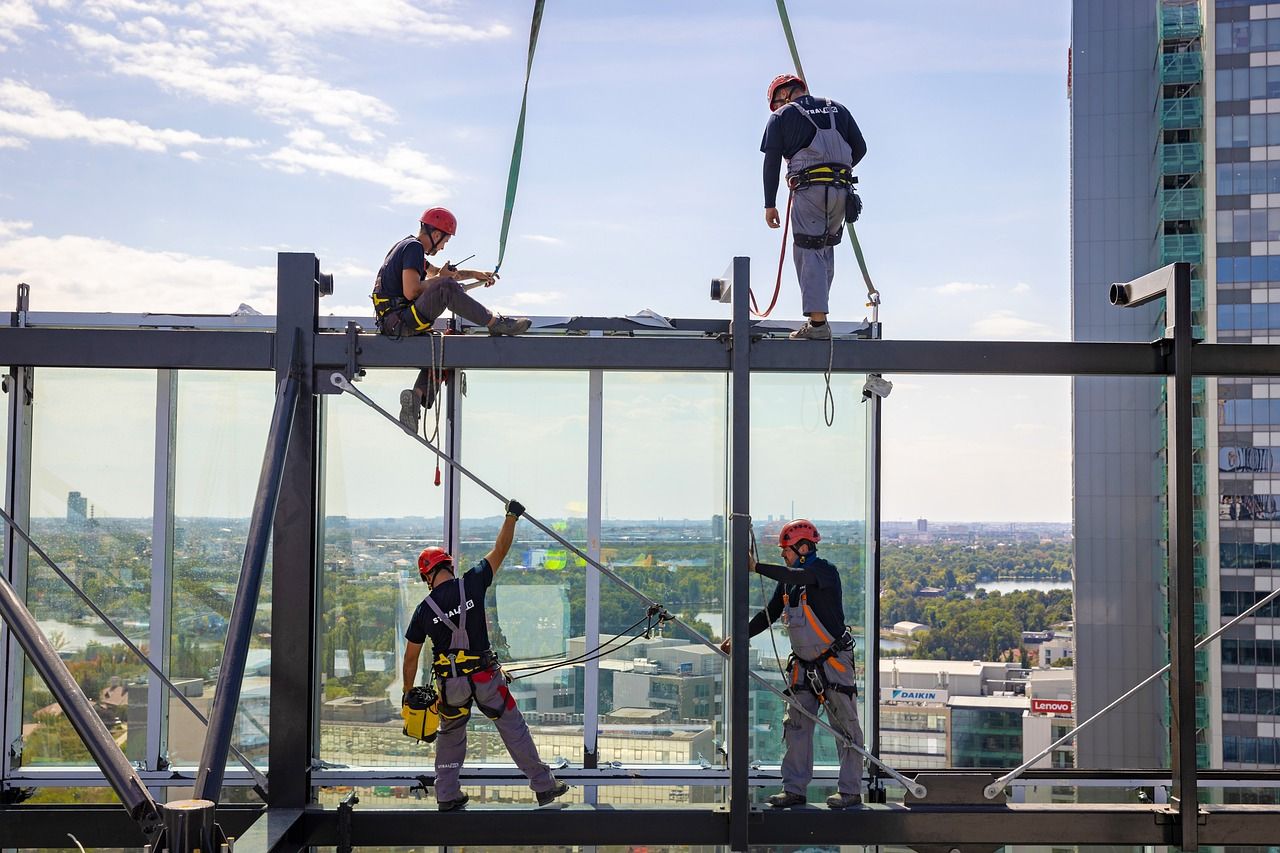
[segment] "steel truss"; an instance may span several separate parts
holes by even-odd
[[[316,719],[315,626],[319,595],[317,543],[321,488],[322,395],[336,392],[326,377],[336,371],[355,379],[365,368],[407,368],[429,363],[428,340],[416,337],[394,342],[353,326],[335,328],[319,318],[316,257],[292,252],[278,256],[278,311],[273,328],[223,323],[196,329],[191,318],[168,318],[166,326],[101,327],[101,318],[62,316],[58,327],[24,311],[0,329],[0,362],[12,366],[11,381],[26,382],[26,369],[39,367],[270,370],[283,382],[294,364],[303,382],[291,428],[273,531],[273,646],[268,808],[219,808],[218,820],[245,850],[293,850],[312,845],[531,844],[720,844],[744,851],[749,844],[883,844],[988,848],[1004,844],[1068,845],[1266,845],[1280,837],[1280,807],[1197,805],[1197,786],[1231,786],[1251,780],[1273,788],[1280,779],[1268,775],[1196,771],[1193,727],[1177,712],[1170,730],[1176,768],[1145,775],[1156,786],[1174,788],[1174,805],[1033,805],[956,793],[993,783],[994,775],[929,770],[930,798],[905,805],[870,805],[850,812],[760,810],[749,803],[749,786],[768,776],[750,768],[745,733],[748,682],[746,643],[734,647],[728,684],[731,731],[729,769],[703,778],[728,792],[728,806],[633,808],[581,805],[553,811],[488,807],[448,814],[416,809],[324,808],[312,802],[316,785],[360,783],[360,772],[312,768]],[[1171,700],[1181,713],[1193,699],[1194,681],[1188,651],[1195,640],[1189,611],[1191,479],[1184,465],[1191,420],[1187,392],[1191,376],[1274,376],[1280,373],[1280,345],[1193,344],[1182,300],[1174,300],[1172,340],[1143,343],[890,341],[848,336],[835,341],[832,370],[839,373],[1136,376],[1173,378],[1170,530],[1173,596]],[[770,325],[748,323],[749,261],[737,257],[726,277],[735,290],[733,321],[676,321],[661,331],[627,320],[560,322],[548,333],[508,339],[466,334],[449,340],[448,368],[698,371],[728,372],[731,378],[730,450],[733,571],[730,623],[741,634],[747,622],[745,552],[748,530],[749,377],[752,371],[823,371],[829,349],[780,340]],[[119,807],[0,805],[0,843],[7,847],[63,846],[68,825],[87,847],[139,844],[138,828]],[[1067,784],[1130,779],[1131,773],[1053,773]],[[0,788],[10,790],[39,775],[7,767]],[[611,784],[607,772],[583,769],[583,784]],[[1177,270],[1175,288],[1190,287],[1185,270]],[[9,550],[6,571],[23,566]],[[228,768],[228,785],[244,776]],[[394,775],[368,771],[368,781]],[[643,770],[630,783],[649,781]]]

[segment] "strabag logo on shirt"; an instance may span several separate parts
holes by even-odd
[[[444,614],[450,618],[460,615],[461,609],[461,605],[450,610]],[[476,603],[472,600],[466,600],[466,606],[468,611],[474,609]],[[440,624],[440,618],[436,615],[432,620],[432,624]]]

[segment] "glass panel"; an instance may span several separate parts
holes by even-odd
[[[604,375],[603,493],[602,554],[613,570],[708,637],[719,639],[725,633],[726,379],[723,374],[650,374],[609,372]],[[625,632],[637,638],[602,661],[600,676],[600,760],[631,764],[719,764],[716,742],[723,741],[725,667],[722,656],[672,627],[647,640],[632,625],[645,614],[642,604],[604,577],[601,580],[601,638]]]
[[[169,670],[171,679],[206,717],[212,706],[218,669],[224,650],[227,626],[236,592],[274,402],[275,382],[273,374],[185,371],[178,377],[175,431],[174,512]],[[271,553],[269,548],[244,678],[233,744],[254,761],[265,765],[269,716]],[[199,760],[207,731],[176,698],[169,697],[168,752],[170,764],[194,764]]]
[[[147,648],[149,626],[156,373],[150,371],[40,369],[33,412],[31,533],[52,558],[136,644]],[[29,569],[28,606],[132,761],[146,758],[146,669],[53,572],[33,555]],[[23,691],[24,764],[91,764],[88,753],[28,660]]]
[[[324,399],[324,563],[317,650],[320,673],[320,757],[327,761],[349,765],[431,766],[432,751],[403,736],[400,714],[401,676],[404,628],[423,594],[415,562],[422,547],[443,544],[443,489],[433,485],[433,456],[355,398],[343,395]],[[363,392],[395,414],[400,390],[413,386],[413,371],[373,371],[359,384]]]
[[[819,555],[836,567],[839,575],[844,624],[824,624],[819,635],[837,638],[847,624],[855,637],[854,674],[861,696],[866,697],[865,678],[867,632],[865,628],[866,588],[865,565],[867,449],[867,410],[860,400],[865,375],[833,375],[831,382],[836,417],[831,428],[824,423],[824,382],[821,374],[757,375],[752,376],[751,439],[752,511],[761,562],[776,565],[785,562],[777,543],[781,527],[787,520],[803,516],[816,524],[820,533]],[[752,760],[772,764],[781,761],[783,745],[780,735],[784,705],[780,698],[753,681],[751,688],[752,734],[750,752]],[[753,669],[777,686],[786,682],[781,671],[791,649],[787,629],[780,622],[752,639]],[[815,765],[838,764],[833,736],[821,729],[815,734]],[[780,585],[755,575],[750,583],[753,614],[771,599]],[[809,608],[821,612],[831,606]],[[839,621],[833,613],[827,620]]]
[[[529,513],[581,549],[586,551],[587,437],[588,377],[585,372],[528,372],[468,371],[463,410],[462,463],[497,491],[524,504]],[[541,758],[551,764],[558,757],[580,764],[583,753],[582,664],[543,670],[529,663],[580,655],[585,621],[585,563],[524,519],[517,524],[514,544],[500,567],[484,601],[490,643],[512,679],[509,690],[531,727]],[[493,548],[504,516],[504,506],[469,480],[461,486],[461,532],[457,566],[471,569]],[[473,711],[467,763],[511,762],[488,719]]]

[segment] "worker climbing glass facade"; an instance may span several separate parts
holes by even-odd
[[[754,615],[749,625],[750,637],[765,632],[780,617],[793,647],[784,671],[788,696],[798,707],[789,704],[783,720],[784,753],[781,765],[783,791],[768,798],[771,806],[782,808],[807,804],[807,789],[813,775],[815,720],[824,708],[830,724],[860,749],[864,739],[858,716],[852,635],[845,623],[839,569],[817,555],[817,544],[822,538],[812,521],[797,518],[782,527],[778,540],[785,566],[758,563],[752,554],[748,560],[748,569],[778,582],[766,606]],[[836,810],[861,804],[862,760],[859,751],[846,743],[837,744],[840,763],[836,793],[827,798],[827,805]],[[724,651],[731,652],[731,639],[721,644]]]
[[[439,811],[451,811],[464,807],[470,798],[461,791],[459,778],[467,747],[467,726],[473,704],[492,721],[513,761],[529,779],[539,805],[545,805],[568,792],[568,786],[554,777],[548,765],[542,762],[527,724],[509,690],[507,678],[491,648],[485,614],[484,596],[513,541],[515,525],[525,508],[512,499],[492,550],[471,570],[456,576],[452,556],[440,547],[425,548],[418,558],[419,574],[431,589],[415,612],[405,633],[406,647],[402,668],[406,724],[415,710],[410,703],[417,677],[421,648],[429,637],[431,644],[430,668],[435,680],[439,726],[436,741],[435,790]]]
[[[460,268],[447,262],[438,268],[425,259],[440,252],[457,232],[457,218],[446,208],[435,207],[425,210],[419,220],[419,234],[405,237],[392,246],[381,265],[371,294],[379,332],[395,338],[429,333],[435,320],[447,309],[478,326],[486,327],[491,335],[517,335],[527,331],[531,324],[528,318],[509,318],[491,312],[466,292],[474,286],[493,286],[498,278],[498,273]],[[402,391],[400,420],[406,428],[416,432],[421,408],[433,404],[439,380],[439,371],[422,369],[413,388]]]
[[[802,296],[802,309],[809,321],[790,336],[795,339],[830,339],[830,329],[827,322],[830,289],[834,275],[834,247],[841,242],[845,223],[856,221],[862,205],[854,190],[853,168],[865,157],[867,145],[849,110],[835,101],[812,97],[800,76],[780,75],[769,86],[768,93],[771,115],[760,147],[765,156],[763,171],[766,225],[778,229],[782,221],[777,208],[777,193],[781,163],[786,159],[786,178],[790,196],[787,204],[793,236],[793,257]]]

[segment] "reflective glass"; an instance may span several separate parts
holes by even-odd
[[[722,374],[608,373],[604,377],[604,401],[602,558],[607,566],[707,638],[721,639],[725,631],[726,377]],[[669,624],[649,638],[642,637],[645,606],[606,578],[601,578],[601,638],[621,637],[600,665],[600,760],[628,764],[718,764],[717,741],[723,741],[725,670],[723,655]]]
[[[832,375],[834,422],[827,427],[824,417],[825,385],[821,374],[753,375],[751,391],[751,508],[760,562],[779,566],[785,562],[777,542],[783,523],[795,518],[807,518],[816,525],[821,537],[818,554],[836,567],[839,575],[844,625],[824,625],[819,633],[835,638],[848,626],[854,639],[854,675],[861,697],[865,697],[866,631],[867,439],[868,408],[862,403],[863,375]],[[781,761],[783,700],[753,680],[750,691],[752,735],[750,749],[751,760],[772,764]],[[787,628],[777,620],[772,627],[752,639],[752,669],[780,688],[790,682],[781,673],[791,649]],[[780,585],[757,574],[750,579],[751,613],[757,613],[773,596]],[[815,765],[838,764],[833,735],[818,727],[814,743]],[[865,728],[865,704],[859,701],[859,717]]]
[[[178,374],[174,439],[174,509],[169,657],[169,676],[206,718],[212,705],[232,605],[236,593],[274,401],[275,383],[273,374],[185,371]],[[232,743],[255,763],[266,764],[268,730],[271,612],[271,553],[268,549]],[[178,700],[170,695],[167,746],[171,764],[195,764],[200,759],[206,729]]]
[[[581,550],[586,551],[587,437],[588,379],[586,372],[468,371],[462,404],[461,463],[505,497],[518,499],[530,514]],[[582,665],[550,666],[580,653],[585,621],[585,562],[524,518],[516,523],[514,543],[501,563],[485,598],[485,612],[491,645],[512,680],[509,690],[530,727],[541,758],[551,764],[558,758],[581,763],[583,751]],[[504,517],[504,505],[477,485],[466,479],[461,483],[460,536],[456,565],[465,572],[476,566],[495,546]],[[490,721],[476,711],[470,719],[468,763],[511,762]],[[419,585],[418,598],[426,594],[425,585]]]
[[[443,489],[433,484],[434,466],[432,454],[352,396],[324,397],[323,562],[317,645],[320,693],[320,757],[326,761],[357,766],[395,765],[427,768],[431,766],[431,751],[402,735],[400,670],[405,627],[422,594],[415,560],[423,546],[443,544]],[[400,391],[414,385],[414,371],[371,371],[359,388],[394,415],[398,413]]]
[[[33,538],[45,551],[134,642],[146,649],[149,644],[156,374],[151,371],[41,369],[36,376],[33,415],[31,526]],[[145,760],[147,715],[145,668],[68,587],[33,554],[30,562],[27,605],[131,760]],[[45,685],[28,660],[23,693],[23,764],[89,764],[89,755]]]

